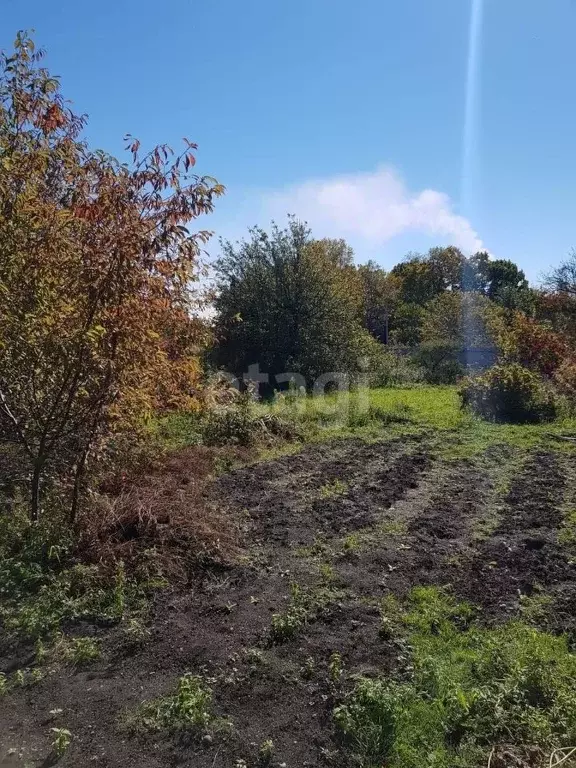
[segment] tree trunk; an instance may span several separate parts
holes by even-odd
[[[85,466],[88,452],[86,450],[80,458],[76,467],[74,485],[70,514],[70,522],[74,523],[76,519],[77,515],[82,479],[84,475]]]
[[[35,460],[34,465],[31,488],[31,507],[30,518],[32,523],[38,523],[40,512],[40,493],[41,477],[45,461],[45,457],[41,456]]]

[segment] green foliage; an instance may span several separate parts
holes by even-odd
[[[521,309],[530,307],[530,297],[527,280],[523,271],[510,260],[492,259],[485,262],[483,266],[484,291],[488,298],[509,309]]]
[[[179,679],[175,693],[144,704],[140,708],[131,724],[136,727],[154,731],[161,730],[205,729],[214,719],[212,712],[212,692],[201,677],[187,673]]]
[[[481,294],[468,292],[451,292],[447,291],[439,295],[426,304],[423,318],[421,331],[422,341],[447,341],[464,348],[489,348],[493,346],[493,340],[490,326],[494,319],[500,316],[501,312],[488,298]]]
[[[335,712],[336,719],[360,765],[370,768],[385,764],[391,768],[475,768],[486,763],[491,746],[499,743],[548,746],[573,743],[576,738],[576,701],[573,695],[573,680],[576,673],[576,657],[570,652],[566,638],[548,635],[517,621],[492,629],[476,624],[471,606],[457,603],[435,588],[417,588],[412,594],[409,611],[400,617],[411,651],[408,679],[402,681],[361,679],[347,699]]]
[[[340,680],[343,674],[343,662],[341,654],[337,652],[331,654],[328,665],[329,679],[333,684],[337,684]]]
[[[271,618],[271,636],[272,642],[279,644],[289,641],[295,637],[307,621],[309,613],[307,606],[299,601],[294,600],[288,610],[282,613],[274,613]]]
[[[268,766],[271,762],[275,752],[275,745],[271,739],[266,739],[261,745],[259,749],[258,756],[259,764],[263,766]]]
[[[495,366],[481,376],[469,379],[463,384],[459,392],[463,405],[486,420],[498,422],[527,423],[550,421],[556,417],[557,405],[554,396],[537,375],[518,364],[512,364]]]
[[[422,343],[414,356],[414,361],[424,372],[425,381],[432,384],[454,384],[464,373],[464,367],[460,359],[463,351],[460,345],[451,341],[437,340]]]
[[[383,348],[371,357],[369,374],[370,384],[373,388],[413,385],[423,382],[425,378],[424,371],[411,356],[403,354],[400,350],[396,351],[387,348]]]
[[[365,265],[358,265],[357,273],[362,289],[363,319],[364,325],[373,337],[384,344],[388,341],[386,332],[389,325],[389,317],[395,314],[400,301],[400,293],[401,281],[397,276],[387,273],[374,262],[370,261]]]
[[[215,353],[216,362],[238,376],[248,371],[249,366],[257,363],[262,371],[274,376],[290,373],[297,377],[297,384],[310,388],[318,377],[331,371],[346,372],[358,370],[359,362],[372,338],[362,327],[362,302],[361,291],[347,246],[341,241],[315,241],[304,225],[291,219],[285,231],[273,226],[271,235],[257,228],[250,231],[251,239],[238,245],[224,242],[222,257],[218,263],[219,289],[215,304],[217,312],[216,331],[218,343]],[[289,380],[275,381],[271,379],[270,386],[287,385]]]
[[[342,597],[342,591],[330,586],[322,586],[315,588],[306,589],[295,583],[291,585],[291,600],[288,609],[282,613],[276,613],[272,615],[271,624],[271,642],[279,644],[286,642],[294,638],[306,624],[329,606],[333,601]]]
[[[35,640],[58,630],[63,622],[82,619],[113,622],[122,620],[128,604],[132,607],[142,603],[144,599],[143,591],[131,580],[127,580],[120,563],[112,580],[97,567],[75,563],[72,558],[71,542],[66,528],[48,520],[32,525],[24,514],[10,516],[0,514],[0,620],[7,635]]]
[[[334,480],[326,483],[321,487],[319,492],[322,499],[329,499],[344,495],[349,489],[348,484],[338,478]]]
[[[456,247],[432,248],[426,255],[416,254],[409,254],[405,261],[393,268],[392,273],[401,279],[401,294],[403,302],[424,305],[445,290],[455,290],[460,288],[461,284],[465,259],[463,255]]]
[[[66,661],[74,666],[79,666],[87,664],[95,660],[99,659],[101,655],[100,644],[98,640],[90,637],[79,637],[67,638],[63,636],[57,644],[56,654],[61,654]]]
[[[294,440],[298,438],[299,433],[295,423],[274,413],[260,411],[256,408],[250,392],[246,392],[241,395],[235,403],[210,409],[205,412],[201,420],[200,427],[203,442],[207,445],[219,445],[234,444],[247,446],[277,438],[285,440]]]
[[[390,338],[393,343],[402,346],[415,346],[421,341],[422,331],[422,326],[425,316],[425,312],[424,305],[412,303],[400,303],[394,313],[390,320]]]

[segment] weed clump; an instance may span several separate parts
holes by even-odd
[[[570,652],[566,639],[541,632],[521,622],[512,622],[497,628],[481,627],[474,619],[474,611],[469,605],[457,603],[435,588],[417,588],[412,594],[409,610],[400,617],[400,624],[411,649],[409,664],[401,680],[361,679],[343,704],[335,710],[335,718],[359,764],[368,767],[385,764],[391,768],[475,768],[486,763],[491,747],[500,744],[524,745],[533,744],[550,748],[573,743],[576,738],[576,701],[573,694],[573,683],[576,672],[576,656]]]
[[[141,729],[153,731],[167,730],[172,731],[187,729],[196,729],[202,731],[215,721],[212,711],[212,691],[201,677],[186,672],[179,680],[174,693],[142,705],[129,724],[137,730]]]
[[[108,573],[96,565],[86,565],[75,561],[72,541],[66,539],[62,528],[43,522],[32,526],[25,517],[16,515],[0,517],[0,618],[5,638],[9,640],[20,639],[38,640],[45,636],[56,633],[65,621],[87,620],[102,623],[118,623],[127,612],[144,601],[144,592],[133,580],[126,577],[122,563],[117,563]]]
[[[334,601],[342,597],[343,592],[331,586],[320,586],[313,589],[305,589],[294,583],[291,587],[291,600],[288,609],[282,613],[276,613],[272,615],[270,637],[272,643],[280,644],[292,640],[306,624],[327,608]]]

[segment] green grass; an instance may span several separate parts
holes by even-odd
[[[319,488],[319,495],[321,499],[329,499],[336,498],[345,494],[348,492],[349,488],[348,484],[339,479],[334,480],[326,483]]]
[[[561,418],[551,423],[532,425],[497,424],[487,422],[461,409],[457,386],[418,385],[413,387],[376,389],[314,397],[278,397],[274,402],[242,404],[240,420],[230,417],[227,427],[236,441],[253,445],[255,462],[299,451],[303,444],[341,438],[356,437],[369,441],[408,435],[424,434],[436,442],[439,454],[446,458],[458,459],[476,456],[495,444],[506,444],[525,450],[546,446],[562,451],[574,450],[572,445],[554,439],[553,435],[576,432],[576,418]],[[197,414],[175,413],[153,424],[153,430],[167,448],[172,449],[202,443],[206,438],[206,426]],[[283,440],[283,433],[290,437]]]
[[[474,768],[486,764],[491,747],[500,744],[510,744],[521,750],[524,745],[537,745],[547,751],[576,742],[576,698],[574,694],[576,656],[571,653],[566,638],[549,635],[517,620],[495,628],[487,628],[477,621],[475,611],[471,606],[456,602],[438,589],[421,587],[414,589],[406,611],[389,599],[383,609],[383,637],[395,639],[410,652],[406,667],[397,679],[361,679],[341,706],[335,709],[335,718],[358,765],[367,768]]]
[[[461,409],[457,386],[428,386],[407,388],[372,389],[367,393],[352,392],[348,395],[328,395],[323,398],[305,397],[293,401],[280,398],[277,402],[256,405],[261,412],[270,412],[297,423],[305,440],[313,442],[353,436],[369,439],[422,433],[439,435],[440,455],[455,459],[477,455],[493,444],[506,444],[528,450],[540,445],[553,445],[556,450],[571,450],[571,445],[554,439],[553,435],[576,431],[576,418],[562,418],[552,423],[533,425],[498,424],[486,422]]]

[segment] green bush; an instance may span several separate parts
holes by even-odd
[[[36,640],[59,630],[64,623],[83,620],[111,623],[120,621],[124,614],[127,602],[135,606],[144,599],[144,593],[133,580],[127,581],[123,572],[122,562],[118,564],[114,576],[95,565],[84,565],[75,561],[73,554],[73,540],[68,527],[50,521],[50,514],[37,524],[31,524],[25,512],[11,514],[0,514],[0,622],[3,638]]]
[[[426,382],[432,384],[454,384],[464,373],[464,367],[460,361],[461,349],[460,345],[447,341],[426,341],[420,345],[412,361],[423,370]]]
[[[519,423],[534,423],[553,420],[557,414],[557,401],[551,390],[547,388],[539,376],[518,364],[496,365],[480,376],[468,379],[459,391],[463,407],[468,407],[476,414],[489,421]]]
[[[396,386],[410,385],[422,383],[425,379],[425,371],[409,356],[400,354],[382,347],[381,352],[371,358],[370,387],[375,388],[386,388]]]

